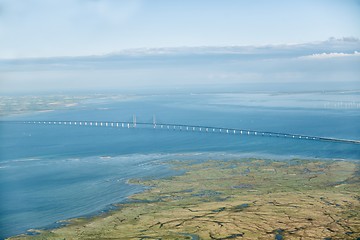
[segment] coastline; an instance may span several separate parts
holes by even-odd
[[[165,162],[177,170],[184,170],[185,174],[168,178],[144,180],[134,179],[128,183],[143,185],[149,189],[131,196],[128,202],[117,204],[117,209],[100,215],[88,218],[77,218],[69,220],[67,226],[48,230],[35,230],[39,235],[25,235],[15,236],[8,239],[56,239],[60,237],[68,239],[97,239],[117,237],[124,239],[134,239],[163,237],[183,239],[260,239],[292,239],[292,237],[301,236],[313,239],[320,236],[324,239],[357,239],[360,231],[359,202],[360,197],[359,176],[360,163],[356,161],[326,160],[302,160],[298,159],[287,161],[254,159],[246,159],[220,161],[208,160],[203,162],[175,161]]]

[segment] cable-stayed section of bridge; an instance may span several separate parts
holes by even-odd
[[[196,132],[218,134],[240,135],[244,135],[264,137],[275,137],[301,140],[318,141],[336,142],[354,144],[360,144],[360,140],[337,138],[319,136],[315,136],[269,131],[261,131],[250,129],[231,128],[201,125],[193,125],[173,123],[157,123],[154,116],[153,122],[137,122],[135,116],[133,116],[133,121],[100,121],[78,120],[74,121],[64,120],[53,120],[19,121],[0,121],[1,123],[24,124],[49,125],[59,125],[77,127],[97,127],[120,128],[151,128],[159,130],[169,130],[185,132]]]

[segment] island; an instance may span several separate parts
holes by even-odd
[[[130,197],[127,202],[117,204],[117,209],[94,217],[70,219],[65,226],[53,229],[32,230],[30,234],[11,237],[10,239],[190,239],[276,239],[321,239],[325,240],[346,239],[360,239],[360,161],[319,159],[270,160],[266,159],[249,158],[221,161],[217,160],[195,161],[173,161],[164,163],[185,173],[173,177],[162,179],[131,179],[128,184],[142,184],[148,189]]]

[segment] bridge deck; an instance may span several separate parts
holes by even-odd
[[[198,125],[192,125],[169,123],[161,123],[137,122],[134,119],[133,122],[124,121],[120,122],[108,121],[62,121],[56,120],[48,121],[0,121],[0,123],[28,124],[60,125],[74,126],[93,127],[103,127],[126,128],[131,128],[144,127],[158,129],[164,129],[182,131],[192,131],[210,133],[222,133],[229,134],[248,135],[270,137],[278,137],[294,139],[299,139],[317,141],[323,141],[338,142],[356,144],[360,144],[360,140],[345,139],[326,137],[286,133],[267,131],[260,131],[248,129],[229,128],[221,127],[208,126]]]

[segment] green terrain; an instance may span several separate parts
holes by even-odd
[[[75,95],[70,95],[56,94],[54,95],[39,95],[17,96],[0,96],[0,117],[38,112],[38,113],[71,108],[84,106],[86,104],[90,103],[116,101],[127,101],[131,99],[137,98],[137,96],[129,95],[107,94],[97,94]]]
[[[217,161],[211,160],[201,163],[177,161],[170,162],[174,168],[187,171],[184,175],[158,180],[149,180],[133,179],[129,184],[141,184],[150,187],[147,191],[132,196],[129,203],[119,204],[119,209],[93,218],[80,218],[70,220],[67,226],[51,230],[34,230],[38,235],[21,235],[10,239],[195,239],[325,239],[360,239],[360,163],[355,161],[315,160],[301,160],[279,161],[252,159],[243,159],[230,161]]]

